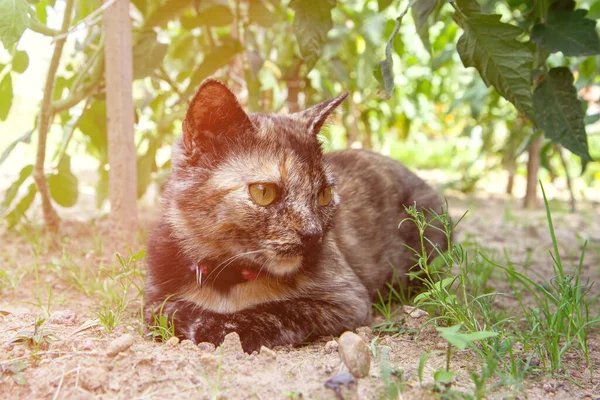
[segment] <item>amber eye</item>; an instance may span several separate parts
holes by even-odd
[[[330,204],[333,197],[333,187],[331,186],[320,191],[318,198],[318,202],[319,206],[326,206]]]
[[[278,188],[276,184],[270,183],[254,183],[249,186],[249,191],[250,195],[255,203],[261,206],[266,206],[274,202],[277,197],[278,193]]]

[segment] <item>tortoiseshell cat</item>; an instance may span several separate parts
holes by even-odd
[[[397,225],[406,215],[404,206],[416,202],[419,208],[441,209],[441,200],[430,187],[398,162],[368,151],[348,150],[324,154],[316,137],[330,113],[346,98],[345,94],[295,114],[246,114],[228,87],[215,80],[206,80],[192,101],[183,124],[183,136],[173,147],[172,174],[165,191],[163,213],[148,242],[148,278],[146,290],[146,317],[149,324],[164,302],[163,314],[174,318],[176,335],[197,342],[220,343],[226,334],[235,331],[239,333],[244,351],[251,352],[259,347],[301,343],[310,336],[334,335],[371,323],[373,298],[395,274],[406,285],[406,271],[414,264],[413,253],[403,245],[419,248],[418,232],[411,223]],[[444,248],[442,234],[433,230],[427,234],[430,240]]]

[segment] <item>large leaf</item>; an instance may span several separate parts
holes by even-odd
[[[191,8],[192,4],[192,0],[170,0],[154,10],[146,20],[144,23],[144,28],[162,27],[166,26],[168,22],[182,15],[185,10]]]
[[[478,0],[455,0],[455,3],[463,14],[469,15],[472,14],[481,14],[481,7],[477,1]]]
[[[168,45],[161,43],[157,41],[157,34],[153,31],[147,31],[140,34],[133,48],[133,79],[141,79],[151,75],[155,69],[160,66],[168,50]]]
[[[293,24],[293,29],[305,64],[308,70],[312,69],[321,55],[325,44],[327,40],[327,34],[333,25],[331,11],[336,6],[336,0],[291,0],[289,5],[295,12]]]
[[[51,196],[58,205],[65,207],[71,207],[76,204],[78,197],[78,179],[71,171],[70,157],[65,155],[58,166],[58,172],[49,176],[48,177],[48,184]]]
[[[12,203],[17,194],[19,189],[25,180],[32,174],[33,170],[33,165],[28,165],[23,167],[19,174],[19,177],[9,186],[5,192],[4,196],[4,200],[0,206],[0,211],[7,209]]]
[[[203,0],[197,5],[194,16],[183,15],[180,20],[183,27],[189,30],[197,27],[208,26],[230,26],[234,20],[233,14],[228,4],[228,0],[215,0],[209,1]]]
[[[233,57],[243,49],[239,41],[232,39],[224,39],[221,45],[206,54],[202,62],[194,71],[192,75],[187,89],[185,95],[190,96],[197,88],[203,80],[213,74],[219,69],[229,64]]]
[[[20,220],[24,215],[31,205],[34,199],[37,192],[37,188],[34,182],[30,185],[26,194],[17,204],[12,211],[9,212],[5,217],[8,223],[9,228],[14,227]]]
[[[13,90],[11,74],[7,72],[4,77],[0,83],[0,121],[6,120],[9,112],[12,105],[13,97]]]
[[[30,26],[30,22],[28,14],[30,10],[30,6],[27,0],[0,0],[0,40],[3,44],[5,49],[7,48],[19,40],[25,30]]]
[[[552,68],[547,74],[542,77],[542,81],[535,90],[533,97],[538,126],[544,130],[545,136],[554,142],[560,144],[584,160],[592,160],[589,153],[584,119],[585,115],[582,103],[578,98],[576,89],[573,85],[574,79],[570,70],[566,67]]]
[[[432,53],[431,46],[429,39],[429,17],[438,11],[445,2],[445,0],[419,0],[412,6],[411,11],[418,34],[424,46],[430,54]]]
[[[596,21],[585,18],[587,11],[582,9],[576,10],[558,10],[551,8],[548,14],[547,20],[543,23],[536,24],[533,28],[531,34],[531,40],[535,42],[540,46],[552,53],[561,51],[565,56],[586,56],[600,54],[600,41],[596,28]]]
[[[266,6],[263,0],[250,0],[249,8],[248,12],[248,16],[251,23],[255,23],[263,27],[268,28],[274,25],[278,20],[277,15]]]
[[[535,116],[533,110],[531,88],[531,74],[534,58],[530,48],[515,38],[524,32],[516,26],[500,22],[500,15],[488,15],[472,13],[467,16],[455,16],[464,31],[458,42],[457,47],[461,59],[465,67],[473,67],[477,69],[487,86],[493,85],[498,93],[516,106],[517,109],[531,120],[535,122]]]
[[[84,113],[79,121],[78,127],[84,135],[89,138],[87,149],[93,156],[99,160],[106,160],[107,156],[107,138],[106,115],[106,102],[102,100],[100,101],[95,101]]]

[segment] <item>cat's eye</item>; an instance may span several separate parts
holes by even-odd
[[[261,206],[268,206],[276,200],[278,193],[278,186],[272,183],[254,183],[249,185],[249,192],[252,199],[255,203]]]
[[[318,202],[319,206],[326,206],[330,204],[332,200],[333,196],[333,188],[334,187],[330,186],[323,189],[319,192],[318,198]]]

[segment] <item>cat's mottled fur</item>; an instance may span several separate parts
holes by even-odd
[[[227,332],[238,331],[244,350],[250,352],[260,347],[301,343],[311,336],[333,335],[371,323],[372,301],[394,275],[406,286],[406,272],[414,263],[413,253],[403,244],[420,249],[417,230],[411,223],[399,224],[407,215],[404,208],[416,202],[418,208],[441,209],[441,202],[435,191],[398,162],[368,151],[348,150],[323,154],[316,136],[329,115],[347,97],[343,95],[296,114],[246,114],[227,87],[217,81],[208,80],[201,86],[191,104],[183,125],[183,137],[173,147],[172,174],[164,195],[163,212],[148,242],[146,302],[146,316],[148,324],[164,303],[163,313],[174,320],[177,335],[199,342],[220,343]],[[254,183],[274,183],[279,189],[278,197],[271,205],[259,206],[250,196],[249,185]],[[333,198],[328,205],[319,205],[318,194],[326,187],[333,187]],[[433,230],[427,234],[430,240],[444,248],[442,233]]]

